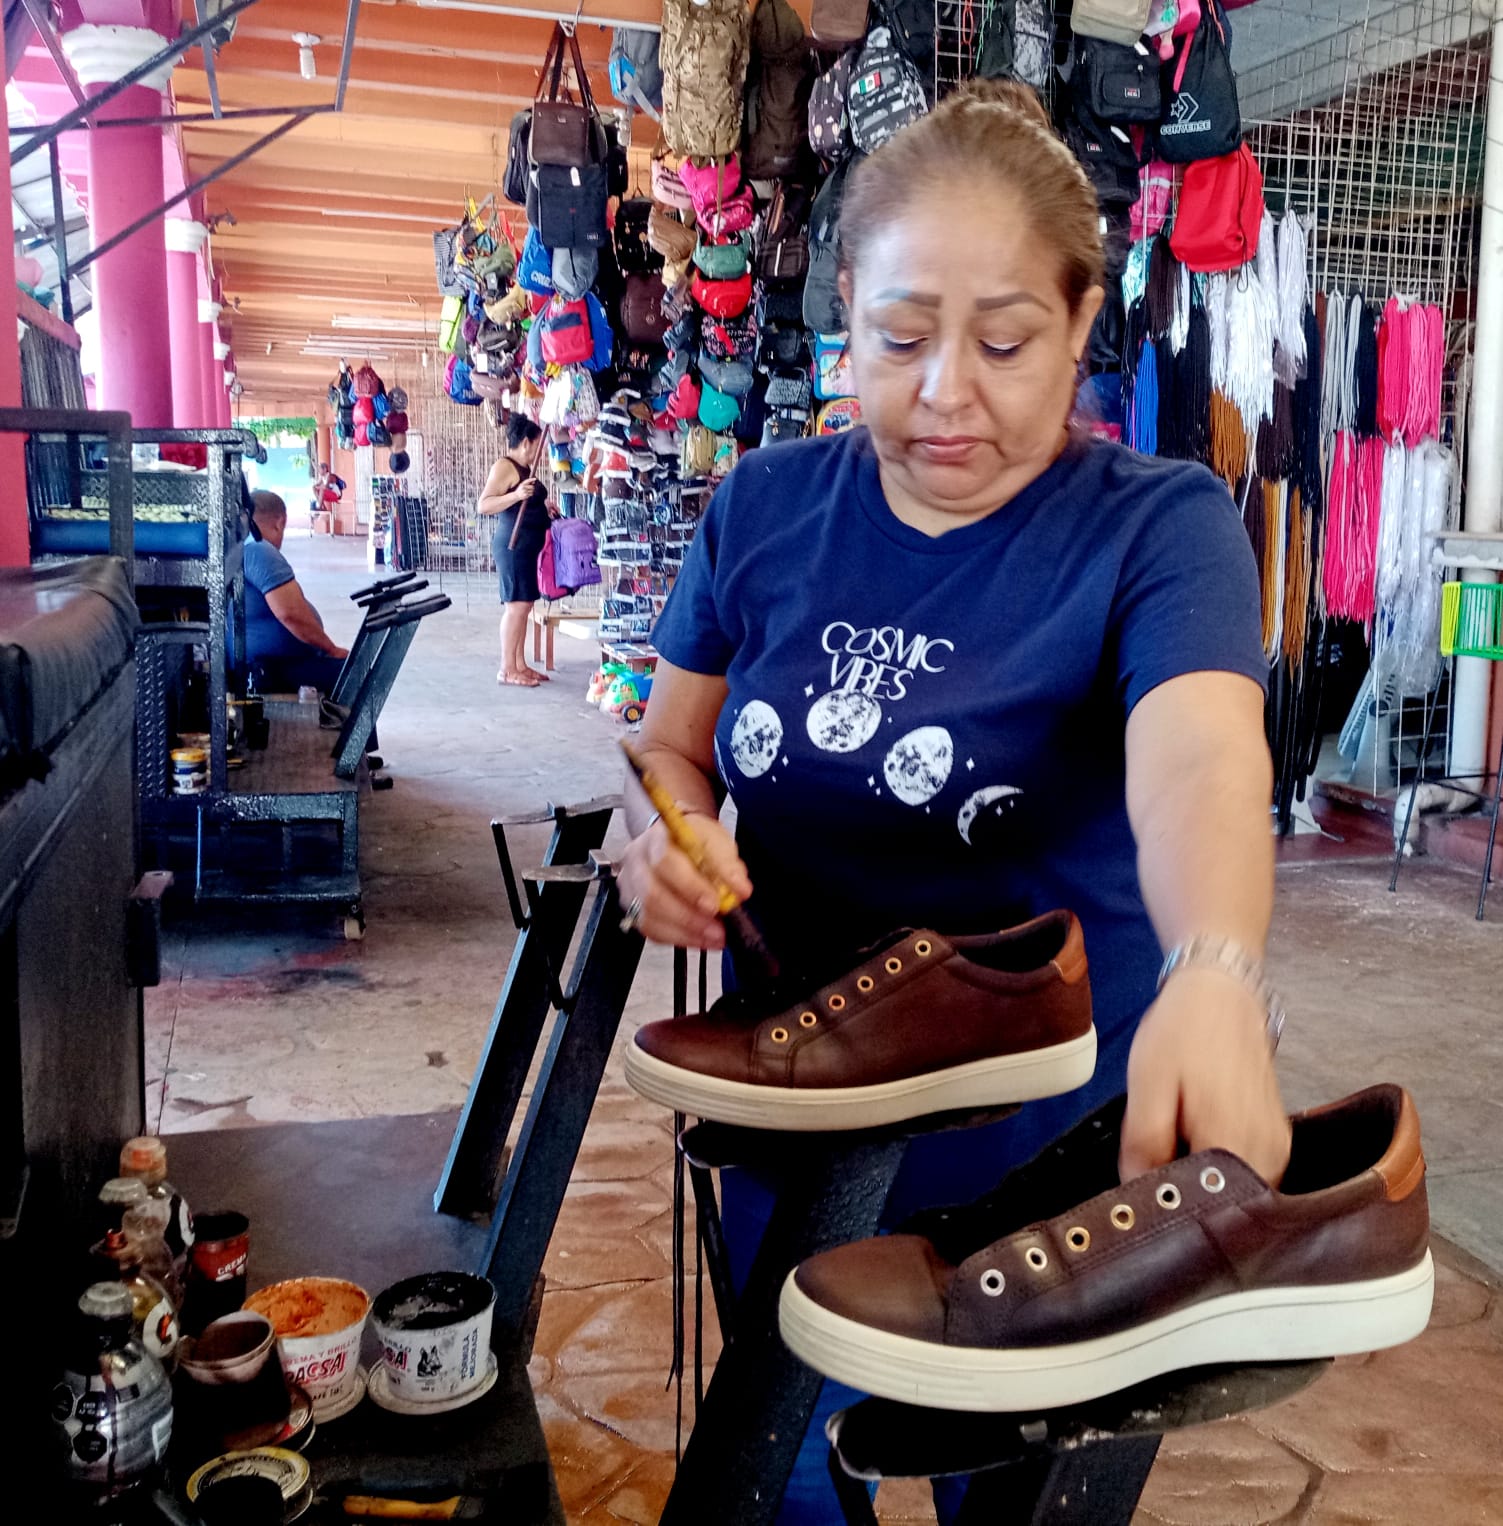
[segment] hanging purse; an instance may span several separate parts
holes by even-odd
[[[529,157],[533,168],[546,165],[580,168],[603,161],[606,151],[603,128],[598,118],[575,34],[556,22],[540,75],[529,129]],[[566,45],[578,89],[579,101],[572,100],[563,79]]]

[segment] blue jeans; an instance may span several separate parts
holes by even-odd
[[[1102,1035],[1093,1079],[1075,1092],[1026,1104],[1014,1116],[987,1127],[920,1136],[909,1145],[884,1211],[882,1229],[888,1230],[921,1208],[970,1202],[988,1192],[1011,1170],[1023,1164],[1125,1088],[1127,1060],[1135,1025],[1130,1025],[1109,1038]],[[864,1395],[837,1382],[825,1381],[776,1518],[779,1526],[835,1526],[844,1520],[827,1472],[826,1422],[832,1414],[859,1401]],[[775,1201],[775,1183],[755,1171],[737,1169],[721,1172],[721,1211],[733,1280],[738,1293],[744,1286]],[[935,1503],[940,1523],[952,1522],[964,1497],[966,1479],[934,1480]]]

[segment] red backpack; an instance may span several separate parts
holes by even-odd
[[[1233,154],[1197,161],[1186,168],[1176,217],[1170,237],[1171,249],[1180,262],[1195,272],[1219,272],[1234,269],[1255,258],[1264,208],[1262,174],[1251,151],[1244,142]]]
[[[583,299],[566,302],[555,299],[549,305],[543,319],[541,341],[544,357],[548,363],[562,365],[579,364],[589,361],[595,353],[588,306]]]

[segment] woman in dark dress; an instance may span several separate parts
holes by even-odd
[[[477,504],[478,515],[495,519],[491,553],[498,573],[499,596],[503,611],[500,626],[502,665],[497,675],[497,682],[535,688],[548,677],[527,665],[524,649],[529,611],[540,595],[536,567],[549,525],[545,486],[534,475],[534,460],[540,428],[520,414],[510,416],[507,427],[507,453],[492,467]]]

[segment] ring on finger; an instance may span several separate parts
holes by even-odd
[[[634,895],[628,903],[619,924],[622,932],[633,932],[637,930],[644,909],[642,898]]]

